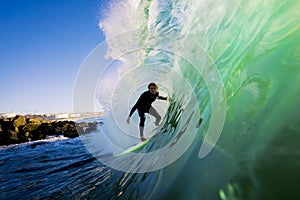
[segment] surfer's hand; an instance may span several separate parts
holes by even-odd
[[[168,96],[165,97],[166,101],[168,101]]]
[[[128,115],[127,121],[126,119],[127,124],[130,124],[130,117]]]

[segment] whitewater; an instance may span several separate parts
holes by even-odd
[[[299,146],[300,132],[299,120],[300,84],[300,11],[300,1],[259,0],[247,1],[208,1],[200,0],[182,1],[137,0],[123,1],[112,1],[109,9],[104,12],[105,17],[99,22],[99,27],[105,34],[105,41],[97,46],[86,59],[79,70],[74,92],[74,111],[97,110],[97,105],[101,104],[105,108],[106,116],[99,119],[102,123],[95,132],[72,139],[43,141],[5,147],[0,149],[0,168],[3,173],[0,178],[1,199],[43,199],[47,198],[66,199],[224,199],[298,199],[300,156]],[[164,116],[161,124],[155,128],[152,117],[146,117],[146,137],[151,137],[149,143],[140,151],[117,159],[113,156],[139,141],[137,113],[133,117],[131,126],[125,122],[131,107],[142,92],[147,89],[147,84],[153,81],[158,83],[160,95],[170,97],[168,102],[155,102],[154,107]]]

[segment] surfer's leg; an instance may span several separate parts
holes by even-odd
[[[155,125],[158,126],[160,121],[161,121],[161,116],[160,115],[156,110],[156,109],[151,106],[149,110],[149,114],[155,117],[156,121],[155,120]]]
[[[145,141],[146,139],[143,134],[144,130],[144,127],[140,126],[139,125],[140,133],[140,137],[141,141]]]
[[[140,119],[139,128],[140,133],[140,137],[141,141],[145,141],[146,139],[143,134],[144,130],[144,124],[146,119],[145,114],[144,112],[138,111]]]

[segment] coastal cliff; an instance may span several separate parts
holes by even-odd
[[[48,136],[57,136],[62,135],[66,137],[73,138],[77,137],[81,134],[89,133],[96,129],[99,122],[95,122],[85,123],[87,122],[76,123],[73,121],[65,120],[57,121],[53,121],[45,119],[33,118],[21,115],[17,115],[17,116],[9,118],[4,118],[0,119],[0,145],[5,145],[16,144],[43,139],[44,139]]]

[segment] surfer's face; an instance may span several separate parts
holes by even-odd
[[[151,85],[149,89],[150,93],[155,94],[156,90],[157,90],[156,87],[152,86]]]

